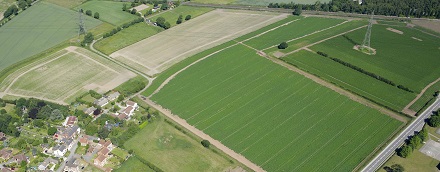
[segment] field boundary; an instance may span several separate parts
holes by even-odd
[[[424,88],[421,91],[416,97],[417,98],[415,98],[407,105],[405,107],[402,111],[402,112],[410,114],[414,116],[415,116],[417,112],[414,111],[409,108],[416,102],[416,101],[420,99],[423,95],[431,86],[440,81],[440,76],[439,78],[429,84]]]

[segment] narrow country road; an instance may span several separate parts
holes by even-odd
[[[403,145],[406,139],[410,136],[414,134],[414,132],[420,131],[423,127],[425,123],[425,119],[429,118],[433,111],[438,109],[439,107],[440,109],[440,98],[437,98],[435,102],[430,106],[421,114],[410,124],[392,141],[368,164],[366,165],[362,171],[363,172],[372,172],[377,170],[394,154],[396,149]]]
[[[235,152],[218,141],[206,134],[202,131],[189,124],[183,119],[177,116],[178,115],[173,115],[169,110],[165,109],[159,105],[158,105],[149,99],[144,99],[144,101],[152,107],[156,109],[166,116],[196,135],[201,138],[205,140],[208,140],[214,146],[238,161],[248,167],[254,171],[259,172],[263,172],[264,170],[259,166],[247,159],[242,155]]]

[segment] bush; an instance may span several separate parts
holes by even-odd
[[[413,148],[407,145],[405,145],[398,151],[397,155],[403,158],[405,158],[409,156],[412,152],[413,150],[411,149]]]
[[[186,21],[190,20],[192,16],[191,15],[187,15],[185,18]]]
[[[202,140],[201,143],[205,148],[209,148],[210,144],[211,143],[207,140]]]
[[[100,17],[98,12],[95,12],[94,14],[94,18],[97,19],[101,18]]]
[[[440,125],[440,116],[436,115],[432,116],[428,119],[428,120],[427,122],[429,126],[434,127],[439,127]]]
[[[92,16],[92,11],[90,10],[86,10],[86,15],[91,16]]]
[[[281,42],[279,46],[278,44],[278,49],[285,49],[289,46],[288,45],[286,42],[282,42],[282,44]]]

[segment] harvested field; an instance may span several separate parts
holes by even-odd
[[[78,13],[52,4],[40,2],[21,13],[12,20],[0,28],[0,71],[8,67],[54,46],[78,34],[77,27]],[[89,29],[93,28],[101,23],[100,21],[89,17],[85,17],[85,24]]]
[[[76,47],[68,47],[68,48],[47,57],[45,62],[41,63],[35,63],[25,67],[21,70],[19,70],[12,74],[1,84],[0,91],[4,92],[9,95],[28,97],[33,97],[61,102],[69,103],[78,95],[90,90],[94,90],[103,93],[114,88],[135,76],[135,74],[87,50]]]
[[[236,38],[240,36],[282,19],[286,16],[284,15],[266,15],[263,13],[250,13],[248,12],[215,10],[206,14],[184,23],[177,27],[174,27],[116,52],[110,55],[110,56],[139,70],[149,75],[154,75],[161,72],[176,63],[190,56],[202,51]]]
[[[417,25],[434,31],[438,33],[440,33],[440,21],[438,20],[419,20],[415,19],[411,21],[412,23]]]
[[[390,136],[402,123],[396,120],[358,103],[285,68],[257,55],[254,50],[240,44],[236,44],[190,67],[179,74],[157,93],[152,96],[152,100],[171,110],[174,114],[178,115],[189,123],[202,130],[228,147],[241,154],[267,171],[351,171],[380,144]]]

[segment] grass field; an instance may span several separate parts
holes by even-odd
[[[427,90],[413,105],[409,108],[415,111],[418,111],[423,108],[426,103],[432,98],[434,98],[433,96],[436,91],[440,91],[440,82],[438,82],[436,83],[427,89]]]
[[[395,154],[388,160],[382,168],[377,171],[380,172],[386,172],[383,168],[383,167],[388,166],[390,166],[394,164],[399,164],[403,166],[406,172],[407,171],[414,171],[433,172],[437,172],[438,170],[436,166],[439,164],[439,161],[432,158],[422,153],[418,150],[414,150],[412,154],[407,158],[402,158],[398,156]]]
[[[245,11],[216,10],[186,22],[178,26],[165,31],[120,50],[110,55],[110,56],[135,68],[149,75],[154,75],[161,72],[176,63],[190,56],[202,51],[223,43],[260,28],[271,23],[284,18],[284,15],[276,15],[256,12],[252,13]]]
[[[125,148],[134,150],[135,153],[138,158],[142,158],[152,163],[165,171],[222,171],[229,167],[237,166],[236,164],[232,164],[226,159],[210,150],[205,148],[196,140],[186,135],[161,119],[158,119],[151,123],[150,123],[133,137],[124,144]]]
[[[235,4],[252,5],[256,5],[265,6],[269,4],[270,3],[291,3],[291,2],[303,4],[313,4],[317,1],[313,0],[192,0],[191,2],[203,3],[220,4]],[[321,3],[328,2],[331,0],[320,0]]]
[[[351,100],[296,73],[292,72],[257,55],[255,51],[242,45],[237,45],[202,61],[179,74],[159,92],[151,97],[152,99],[198,128],[268,171],[318,171],[322,170],[331,171],[351,171],[379,145],[391,135],[402,123]]]
[[[0,28],[0,53],[0,71],[13,64],[21,61],[43,51],[77,35],[77,23],[78,17],[76,12],[48,3],[41,2],[36,4],[31,8],[21,13],[5,25]],[[93,28],[102,22],[89,17],[85,17],[86,21],[85,22],[87,28]]]
[[[77,6],[78,6],[87,1],[88,0],[42,0],[48,2],[49,2],[53,4],[67,8],[72,9]]]
[[[96,1],[89,1],[75,8],[77,11],[81,8],[85,11],[87,10],[91,10],[94,15],[95,12],[99,12],[100,16],[100,20],[107,22],[111,24],[116,25],[118,26],[130,21],[136,19],[138,16],[130,14],[130,13],[122,11],[123,4],[126,3],[128,7],[131,4],[126,2],[104,1],[100,1],[94,0]]]
[[[184,19],[187,15],[191,15],[193,19],[197,17],[215,9],[211,8],[201,7],[183,6],[180,6],[176,8],[173,8],[175,9],[165,11],[151,18],[151,19],[154,23],[158,17],[162,17],[166,19],[171,25],[171,26],[175,26],[177,25],[176,22],[180,14],[181,15],[182,15]]]
[[[312,50],[325,52],[330,56],[338,58],[371,72],[376,73],[395,82],[395,83],[404,85],[409,88],[418,92],[430,83],[440,77],[440,67],[437,63],[440,51],[440,39],[422,33],[405,27],[394,27],[404,33],[402,35],[387,30],[388,26],[375,25],[371,38],[371,46],[377,50],[377,54],[373,56],[367,55],[353,49],[354,44],[349,40],[341,36],[311,47]],[[357,43],[362,42],[366,29],[362,29],[346,34],[347,37]],[[421,39],[422,41],[415,40],[414,38]]]
[[[119,168],[113,170],[113,171],[118,172],[128,172],[126,171],[135,172],[139,171],[148,172],[154,172],[154,170],[150,169],[148,166],[143,163],[136,157],[131,157],[123,163]]]
[[[328,58],[323,57],[319,55],[305,50],[302,50],[283,58],[287,62],[296,66],[308,72],[319,76],[342,87],[374,100],[375,101],[397,110],[403,109],[416,95],[396,88],[366,75],[344,66]]]
[[[317,18],[319,17],[306,17],[308,18],[303,18],[276,29],[272,31],[266,33],[254,39],[244,42],[246,44],[260,50],[266,48],[276,45],[278,45],[282,42],[285,42],[290,40],[296,38],[327,28],[345,22],[341,19]]]
[[[135,43],[153,35],[154,35],[162,31],[163,29],[143,23],[139,23],[122,30],[116,34],[110,37],[103,39],[98,42],[94,44],[94,47],[100,51],[106,54],[110,54],[116,51]]]
[[[102,93],[112,89],[123,83],[136,75],[119,66],[87,50],[80,48],[70,47],[46,58],[46,62],[28,66],[14,73],[2,83],[0,90],[8,94],[29,97],[33,97],[69,103],[74,100],[77,96],[82,94],[92,89]]]

